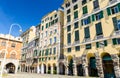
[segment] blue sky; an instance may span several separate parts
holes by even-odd
[[[5,34],[7,34],[9,32],[9,28],[12,23],[17,23],[21,25],[23,30],[24,31],[30,27],[30,26],[34,25],[34,26],[40,23],[40,19],[46,14],[49,12],[54,11],[52,10],[57,10],[61,5],[63,2],[63,0],[0,0],[0,33]],[[15,26],[14,26],[12,30],[11,34],[15,36],[18,36],[19,32],[17,31],[19,31],[19,27]]]

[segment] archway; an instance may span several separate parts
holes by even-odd
[[[13,63],[9,63],[7,64],[6,65],[6,69],[8,73],[15,73],[15,65]]]
[[[73,60],[72,56],[69,56],[68,59],[68,75],[73,75]]]
[[[59,74],[61,75],[65,75],[65,67],[64,63],[60,62],[59,65]]]
[[[79,76],[83,76],[83,69],[82,64],[77,64],[77,75]]]
[[[104,76],[106,78],[115,78],[114,68],[113,63],[111,56],[107,53],[104,53],[102,57],[102,62],[103,66]]]
[[[55,62],[53,65],[53,74],[57,74],[57,68]]]
[[[49,63],[48,65],[48,69],[47,73],[50,74],[51,74],[51,67]],[[52,70],[52,72],[53,72],[53,71]]]
[[[89,68],[88,66],[89,72],[89,76],[96,77],[98,77],[98,71],[96,65],[96,61],[95,57],[90,57],[89,62]]]

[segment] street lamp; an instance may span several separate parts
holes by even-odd
[[[6,44],[5,53],[3,61],[1,65],[1,73],[0,71],[1,75],[0,73],[0,78],[2,78],[2,74],[4,69],[4,65],[6,60],[6,53],[8,48],[8,44],[10,39],[11,29],[12,31],[13,26],[18,26],[20,28],[19,32],[22,32],[22,28],[19,24],[15,23],[13,25],[12,23],[9,30],[8,39],[8,40]]]

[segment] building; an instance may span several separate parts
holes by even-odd
[[[14,37],[10,35],[8,35],[0,34],[0,65],[1,65],[5,65],[4,66],[4,70],[7,70],[7,73],[16,73],[18,71],[19,67],[19,62],[21,55],[21,53],[22,41],[20,37]],[[6,58],[5,56],[6,59],[4,64],[2,64],[3,62],[3,60],[5,55],[5,51],[6,53]],[[6,49],[7,46],[7,51]]]
[[[21,63],[20,61],[21,65],[20,63],[21,68],[21,72],[34,72],[35,70],[32,65],[34,61],[33,58],[34,51],[35,45],[35,40],[34,40],[36,36],[36,28],[37,27],[33,26],[31,27],[27,30],[21,34],[21,36],[23,40],[22,50],[21,57]]]
[[[70,75],[87,76],[95,77],[108,78],[112,77],[115,78],[119,78],[120,76],[120,31],[120,0],[64,0],[64,2],[62,6],[64,7],[64,30],[63,28],[64,34],[64,58],[65,58],[62,63],[61,69],[63,69],[62,73]]]
[[[63,12],[60,8],[59,10],[56,10],[49,13],[43,17],[41,21],[40,34],[40,38],[39,45],[40,43],[39,48],[40,48],[39,57],[39,73],[46,74],[44,73],[51,74],[49,73],[54,74],[55,74],[59,72],[58,62],[60,57],[60,55],[62,52],[63,38],[62,40],[63,36],[63,30],[62,32],[63,26],[63,21],[64,23],[63,19],[64,21],[63,16]]]

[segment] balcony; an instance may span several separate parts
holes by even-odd
[[[73,41],[75,42],[71,45],[73,46],[81,43],[80,42],[78,39],[78,41]]]
[[[108,0],[110,1],[109,4],[110,5],[116,3],[114,2],[118,2],[118,0],[110,0],[112,1]]]
[[[96,8],[92,11],[95,12],[97,11],[100,10],[99,6],[98,8]]]
[[[90,42],[92,40],[89,38],[85,38],[84,40],[84,44],[86,42]]]
[[[98,37],[97,35],[95,39],[102,39],[103,37],[103,35],[98,35]]]
[[[120,35],[120,30],[116,31],[115,31],[113,35],[116,36],[116,35]]]

